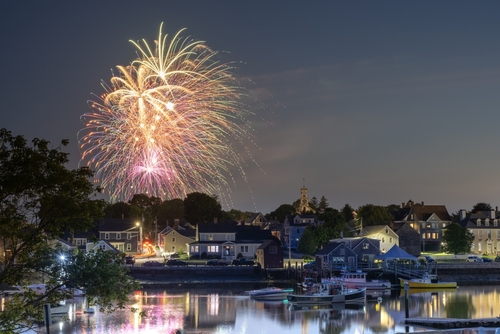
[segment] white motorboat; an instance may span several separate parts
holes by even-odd
[[[361,271],[351,272],[347,272],[343,271],[339,279],[343,282],[346,287],[351,288],[365,288],[368,290],[380,290],[391,289],[391,282],[388,280],[367,280],[367,273]]]
[[[293,292],[293,289],[289,288],[290,289],[284,289],[277,287],[270,287],[266,288],[248,291],[246,292],[251,298],[255,300],[270,301],[285,300],[287,299],[287,295]]]
[[[364,303],[366,299],[366,288],[348,289],[342,282],[334,280],[324,280],[320,283],[314,284],[309,291],[304,294],[289,294],[287,297],[288,301],[293,304],[310,305],[326,305],[334,303]]]

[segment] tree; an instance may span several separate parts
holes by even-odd
[[[269,221],[275,220],[275,219],[283,223],[285,219],[286,216],[294,214],[296,210],[294,206],[289,204],[281,204],[277,209],[270,213],[266,215],[266,219]]]
[[[493,209],[490,204],[482,202],[480,202],[475,205],[474,205],[472,210],[471,213],[475,213],[481,211],[492,211]]]
[[[358,214],[358,218],[363,218],[363,226],[383,225],[387,224],[393,220],[393,216],[389,213],[385,207],[371,204],[367,204],[360,207],[357,212]]]
[[[354,219],[354,215],[353,214],[354,210],[349,204],[345,204],[341,211],[343,216],[344,216],[345,221],[348,222],[352,221]]]
[[[306,228],[304,232],[300,238],[297,246],[297,250],[301,253],[309,255],[311,255],[315,253],[317,246],[317,242],[313,232],[312,229]]]
[[[443,244],[442,251],[454,254],[469,253],[474,239],[474,235],[468,231],[468,230],[457,223],[451,223],[444,231],[442,239]]]
[[[309,202],[309,206],[312,210],[316,211],[318,210],[319,202],[318,200],[314,195],[311,200]]]
[[[0,274],[0,284],[27,286],[28,280],[44,278],[47,288],[43,295],[28,291],[21,293],[6,301],[3,307],[8,312],[0,312],[0,327],[3,333],[12,333],[31,326],[34,322],[43,320],[42,305],[65,299],[71,293],[71,289],[62,289],[63,285],[83,284],[82,278],[87,279],[84,283],[88,289],[87,298],[96,302],[101,308],[109,310],[123,306],[131,292],[139,285],[127,275],[118,258],[99,269],[116,275],[114,280],[102,280],[105,275],[98,277],[92,276],[98,263],[95,258],[79,255],[78,269],[75,261],[61,263],[60,257],[61,249],[56,247],[55,239],[67,231],[82,232],[93,226],[95,221],[102,216],[106,202],[90,198],[97,193],[88,179],[94,175],[87,167],[69,171],[65,166],[68,161],[68,154],[61,151],[61,147],[68,144],[68,140],[63,140],[60,147],[51,150],[48,140],[34,139],[30,144],[21,136],[13,136],[10,131],[1,128],[0,133],[0,260],[4,266]]]
[[[184,200],[184,204],[185,214],[187,221],[192,224],[196,224],[200,222],[205,222],[212,221],[216,218],[221,217],[222,213],[222,209],[216,195],[211,196],[206,194],[197,192],[189,193]]]
[[[328,202],[325,196],[322,196],[319,202],[318,206],[318,210],[320,213],[327,209],[329,206]]]
[[[168,200],[161,203],[158,218],[160,220],[168,222],[172,227],[174,222],[178,218],[180,222],[185,220],[185,216],[184,201],[181,199],[171,199],[173,200]]]
[[[123,218],[129,218],[130,204],[123,202],[119,202],[112,204],[108,204],[105,209],[105,217],[108,218],[114,218],[118,219]]]

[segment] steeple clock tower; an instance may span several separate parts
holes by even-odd
[[[309,207],[308,193],[308,189],[305,186],[305,179],[303,179],[303,186],[300,190],[301,193],[299,205],[297,212],[297,214],[307,213],[310,212],[314,212],[314,210],[313,209]]]

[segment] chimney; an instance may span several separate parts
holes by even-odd
[[[218,220],[218,219],[216,216],[214,219],[214,224],[217,224]]]
[[[421,205],[424,206],[424,201],[422,201]]]
[[[466,215],[466,210],[462,209],[459,212],[459,221],[461,221],[465,219]]]
[[[343,231],[341,231],[340,234],[340,239],[343,239]]]
[[[124,215],[123,212],[121,216],[123,217],[121,219],[123,220],[124,219]]]
[[[405,208],[405,204],[404,201],[401,205],[401,208]]]
[[[490,219],[495,219],[495,210],[492,209],[490,212]]]

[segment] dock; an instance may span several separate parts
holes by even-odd
[[[408,318],[404,320],[405,324],[412,325],[416,325],[426,327],[441,329],[449,329],[468,328],[483,327],[487,328],[496,327],[500,327],[500,318],[485,318],[471,319],[449,318],[439,318],[419,317],[417,318]]]

